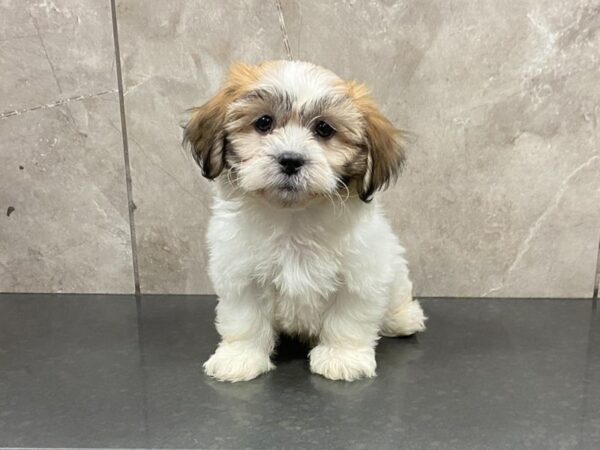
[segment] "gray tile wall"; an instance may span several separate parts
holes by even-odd
[[[37,292],[133,292],[131,251],[116,78],[110,2],[91,0],[61,0],[45,1],[3,0],[0,4],[0,207],[0,291]]]
[[[209,188],[180,145],[185,109],[206,101],[217,88],[229,64],[237,60],[252,62],[290,56],[323,64],[345,77],[368,82],[385,112],[399,125],[415,133],[407,169],[397,186],[383,196],[389,215],[407,248],[418,296],[546,296],[587,297],[592,296],[600,236],[600,82],[600,0],[536,0],[496,2],[291,0],[273,1],[166,1],[116,0],[125,113],[136,236],[135,245],[142,293],[210,293],[203,236],[210,205]],[[110,0],[29,1],[5,0],[0,3],[0,137],[0,291],[91,292],[134,292],[134,278]]]

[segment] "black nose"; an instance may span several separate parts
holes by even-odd
[[[292,152],[284,152],[278,157],[278,161],[281,166],[284,173],[288,175],[292,175],[298,172],[300,168],[304,163],[304,158],[300,154]]]

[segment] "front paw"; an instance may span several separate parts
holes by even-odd
[[[375,352],[373,348],[366,347],[356,348],[338,348],[322,345],[318,345],[309,354],[311,371],[324,377],[333,380],[340,380],[351,381],[362,378],[370,378],[376,375],[376,369]]]
[[[206,374],[220,381],[225,381],[234,382],[251,380],[266,372],[275,368],[270,359],[268,353],[244,343],[221,343],[215,352],[203,365]]]

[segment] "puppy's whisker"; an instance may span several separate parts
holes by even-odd
[[[342,198],[338,191],[336,189],[336,193],[339,197],[341,202],[346,202],[351,196],[351,194],[348,186],[342,179],[338,177],[336,180],[336,182],[340,188],[342,188],[345,192],[346,193],[345,198],[342,199]]]
[[[237,187],[235,186],[233,181],[231,177],[233,169],[231,168],[229,168],[226,173],[227,175],[227,180],[230,185],[235,189],[237,189]]]
[[[334,217],[340,217],[343,212],[343,206],[340,202],[340,207],[341,207],[338,211],[336,199],[331,196],[331,201],[333,205],[334,213]],[[335,194],[336,196],[338,195],[336,194]]]
[[[232,189],[228,195],[229,196],[230,196],[239,192],[237,191],[240,191],[240,187],[236,184],[234,179],[232,179],[232,175],[234,175],[234,169],[235,168],[231,167],[226,170],[226,176],[228,184]]]
[[[344,211],[346,207],[345,202],[337,191],[336,191],[327,192],[323,195],[330,201],[333,207],[334,211],[334,216],[339,218]],[[339,203],[340,209],[337,209]]]
[[[344,202],[348,200],[349,199],[351,194],[349,189],[347,185],[343,182],[342,181],[342,186],[344,189],[346,193],[346,196],[343,200]]]
[[[344,213],[346,210],[346,199],[343,199],[339,193],[339,192],[336,191],[336,195],[340,201],[341,208],[341,212]]]
[[[326,194],[326,195],[333,207],[335,217],[339,217],[339,214],[338,214],[335,200],[331,194],[329,193]]]

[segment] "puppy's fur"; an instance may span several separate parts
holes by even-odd
[[[219,298],[216,326],[223,340],[204,366],[207,374],[220,380],[233,382],[252,379],[274,368],[270,358],[279,332],[302,336],[314,344],[309,356],[311,371],[327,378],[348,381],[376,375],[375,348],[379,336],[409,335],[424,330],[425,317],[419,303],[414,300],[403,249],[372,195],[394,180],[405,159],[399,131],[382,115],[363,85],[344,81],[324,68],[305,62],[273,61],[256,66],[234,65],[222,89],[207,104],[195,109],[183,135],[205,177],[215,181],[215,200],[209,226],[210,275]]]

